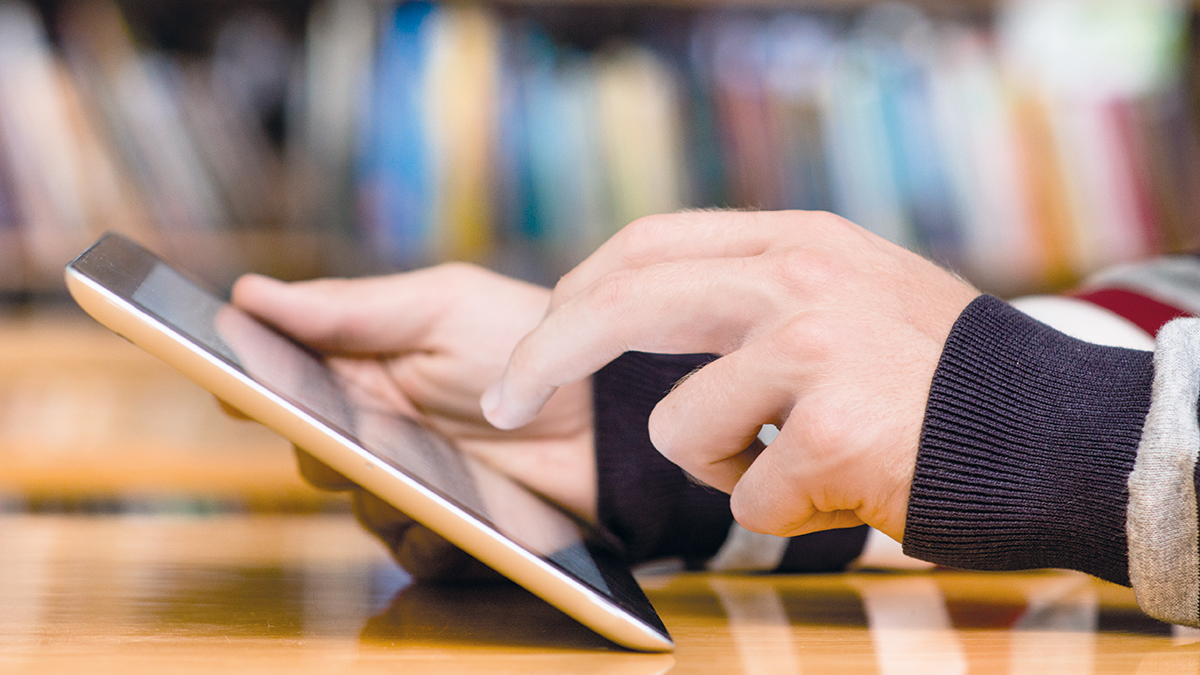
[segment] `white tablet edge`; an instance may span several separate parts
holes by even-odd
[[[158,321],[77,270],[68,267],[65,277],[68,289],[75,301],[94,319],[181,372],[187,378],[321,459],[355,482],[389,502],[457,546],[599,634],[623,646],[640,651],[660,652],[673,650],[674,643],[600,595],[551,566],[453,504],[358,447],[300,409],[237,372],[198,345],[174,333]]]

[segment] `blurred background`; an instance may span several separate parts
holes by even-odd
[[[286,443],[254,424],[224,418],[209,396],[83,317],[66,296],[61,268],[104,230],[124,231],[220,290],[251,269],[287,279],[371,274],[463,259],[537,282],[550,284],[616,230],[639,216],[685,208],[826,209],[934,258],[1001,296],[1061,290],[1105,265],[1200,247],[1200,161],[1193,3],[1170,0],[920,0],[910,4],[836,0],[493,0],[449,4],[355,0],[131,0],[0,2],[0,510],[94,512],[339,511],[346,503],[300,484]]]

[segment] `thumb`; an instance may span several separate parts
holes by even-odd
[[[233,287],[231,303],[302,342],[323,352],[351,354],[395,352],[418,348],[451,300],[452,287],[438,283],[427,274],[418,273],[359,279],[327,279],[288,283],[260,275],[244,275]]]

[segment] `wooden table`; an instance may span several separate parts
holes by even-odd
[[[189,508],[197,503],[262,511],[318,511],[342,507],[343,498],[309,488],[298,476],[290,443],[258,424],[234,419],[223,413],[212,396],[148,354],[126,342],[79,312],[63,311],[13,317],[0,315],[0,499],[24,504],[81,505],[109,502],[138,509]]]
[[[801,577],[745,577],[674,573],[642,574],[643,585],[679,644],[674,655],[647,655],[621,651],[523,591],[509,586],[428,587],[412,585],[350,518],[341,516],[92,517],[19,515],[0,518],[0,673],[240,673],[244,672],[515,673],[732,673],[793,675],[817,673],[1180,673],[1200,670],[1200,637],[1141,616],[1129,591],[1071,573],[971,574],[953,572],[875,573]]]

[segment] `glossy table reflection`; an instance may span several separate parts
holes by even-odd
[[[643,585],[679,644],[673,656],[625,653],[519,589],[501,585],[438,587],[412,585],[351,519],[342,517],[226,516],[210,518],[13,516],[0,519],[0,671],[11,673],[265,672],[542,673],[740,673],[791,675],[803,673],[1174,673],[1200,670],[1200,636],[1141,616],[1129,591],[1070,573],[972,574],[940,571],[920,574],[874,573],[801,577],[747,577],[688,574],[643,574]]]

